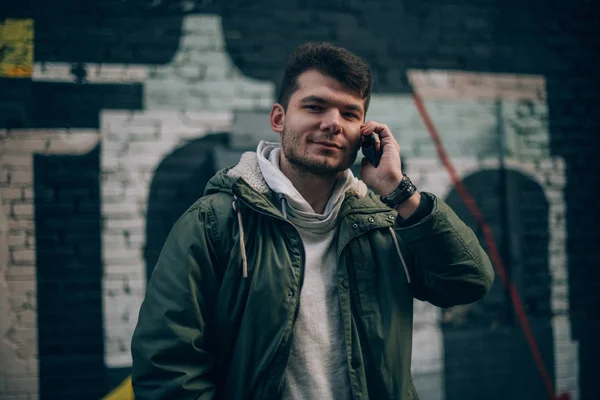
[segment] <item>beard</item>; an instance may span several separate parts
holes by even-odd
[[[288,161],[297,169],[302,172],[322,176],[334,176],[351,167],[356,160],[360,144],[353,149],[343,148],[341,150],[344,154],[343,159],[339,161],[335,159],[318,157],[310,153],[306,147],[306,143],[301,141],[302,137],[298,135],[288,127],[284,126],[281,139],[281,145],[282,151]]]

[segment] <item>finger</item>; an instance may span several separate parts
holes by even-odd
[[[361,134],[364,135],[369,135],[373,133],[374,133],[375,127],[374,123],[371,121],[369,121],[361,125],[360,130]]]
[[[390,129],[387,125],[383,124],[376,123],[374,130],[375,133],[377,133],[378,138],[381,142],[382,146],[392,145],[392,147],[399,147],[399,146],[395,138]]]
[[[374,135],[374,137],[376,145],[376,149],[378,152],[381,148],[381,141],[379,135]]]
[[[393,135],[390,129],[387,125],[373,121],[369,121],[361,126],[362,134],[365,135],[376,134],[374,135],[376,142],[376,147],[378,151],[382,149],[382,147],[388,147],[392,151],[399,152],[399,145]]]
[[[392,133],[388,126],[384,124],[380,124],[378,123],[375,128],[375,132],[382,138],[380,139],[384,139],[388,137],[393,137]]]
[[[374,137],[376,150],[379,151],[381,148],[381,141],[378,134],[375,134],[376,125],[375,123],[370,123],[370,124],[362,126],[361,127],[361,133],[363,137],[363,138],[371,135],[372,134],[374,134],[373,136]]]
[[[388,136],[393,137],[391,131],[387,125],[373,121],[368,121],[361,126],[361,132],[363,135],[366,134],[375,133],[383,138],[388,137]]]

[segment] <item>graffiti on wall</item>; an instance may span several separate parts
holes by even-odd
[[[277,139],[266,124],[268,110],[274,99],[278,73],[257,63],[260,56],[273,61],[287,52],[266,47],[252,47],[249,28],[240,15],[192,14],[158,22],[169,35],[157,35],[166,54],[119,52],[117,47],[110,64],[100,54],[74,46],[55,59],[47,46],[39,48],[27,83],[31,97],[19,111],[1,119],[10,130],[2,131],[2,164],[0,168],[0,192],[7,228],[6,266],[1,269],[9,297],[0,303],[8,305],[8,318],[0,326],[9,342],[10,360],[19,360],[11,373],[17,378],[30,377],[30,394],[57,393],[69,386],[71,392],[101,397],[127,377],[131,363],[129,343],[149,272],[173,221],[201,193],[208,177],[263,139]],[[337,13],[335,17],[345,18],[354,34],[339,40],[361,52],[377,51],[371,57],[378,81],[368,118],[386,122],[400,141],[406,169],[418,186],[446,198],[477,232],[477,227],[453,190],[408,92],[415,89],[422,95],[462,178],[487,216],[524,300],[546,365],[558,390],[578,396],[577,346],[570,333],[567,273],[566,269],[565,162],[550,153],[545,81],[539,76],[456,71],[457,66],[425,71],[407,62],[386,75],[382,67],[396,64],[383,50],[368,45],[382,40],[357,18]],[[414,380],[424,399],[452,399],[470,396],[463,382],[476,376],[482,386],[498,388],[499,399],[507,396],[500,388],[519,386],[521,392],[510,397],[534,398],[544,391],[513,314],[505,289],[497,281],[490,296],[476,305],[442,311],[422,302],[415,303]],[[326,26],[329,16],[305,10],[296,16],[303,40],[309,25]],[[52,36],[49,24],[36,20],[36,34]],[[87,338],[79,343],[65,339],[74,335]],[[511,217],[506,219],[493,220],[501,211]],[[517,193],[527,193],[527,199],[515,197]],[[498,347],[485,346],[492,340]],[[291,50],[294,39],[285,45]],[[82,376],[76,384],[72,376]]]
[[[16,78],[29,77],[32,75],[33,55],[33,20],[29,19],[6,19],[0,25],[0,77],[7,77]]]

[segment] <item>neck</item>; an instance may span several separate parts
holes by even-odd
[[[311,206],[315,213],[322,214],[328,201],[332,194],[339,175],[318,175],[305,171],[301,170],[286,160],[285,157],[281,157],[280,164],[280,168],[284,175],[289,179],[296,189]]]

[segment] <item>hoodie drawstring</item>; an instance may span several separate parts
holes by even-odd
[[[286,201],[287,201],[284,195],[282,195],[280,196],[281,206],[281,211],[284,218],[285,219],[287,220],[287,208]]]
[[[239,239],[241,255],[242,260],[243,272],[243,278],[247,278],[248,274],[247,269],[247,259],[244,240],[244,231],[240,208],[239,208],[238,204],[238,198],[234,194],[234,199],[232,203],[232,209],[236,212],[239,228]]]
[[[404,268],[408,283],[411,283],[411,279],[409,273],[407,265],[400,249],[400,246],[394,230],[393,227],[389,227],[392,236],[396,249]]]

